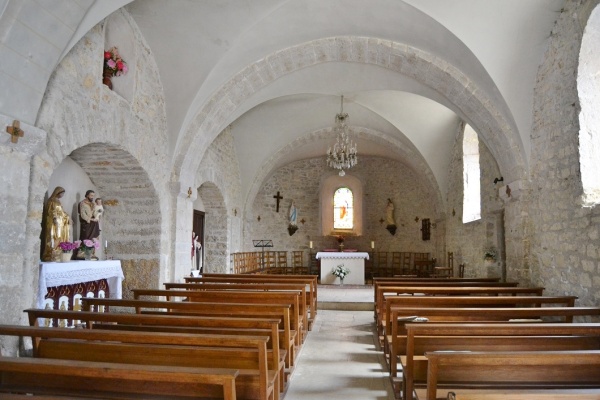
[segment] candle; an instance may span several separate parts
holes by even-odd
[[[373,250],[375,246],[375,242],[373,241],[371,241],[371,247]]]
[[[107,240],[105,240],[105,250],[107,248],[108,244]]]
[[[313,247],[313,242],[311,241],[309,241],[309,248],[312,249]]]

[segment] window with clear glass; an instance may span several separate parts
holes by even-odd
[[[479,142],[477,134],[470,125],[466,125],[464,130],[463,145],[463,182],[464,186],[463,209],[463,223],[466,223],[481,219],[481,203],[480,180],[479,146]]]
[[[353,208],[354,200],[352,190],[346,187],[343,187],[336,190],[333,197],[334,211],[334,222],[333,229],[353,229],[354,225],[354,212]]]

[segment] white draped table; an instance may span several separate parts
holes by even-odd
[[[337,276],[331,274],[332,269],[340,265],[342,265],[350,270],[350,272],[344,279],[345,284],[365,285],[364,274],[365,268],[364,264],[366,259],[369,260],[369,254],[365,252],[318,252],[315,257],[321,260],[320,275],[320,284],[340,284],[341,282]]]
[[[46,308],[45,299],[48,289],[68,285],[73,285],[88,282],[99,281],[103,279],[107,280],[110,298],[122,299],[122,282],[124,279],[124,275],[122,271],[120,260],[92,261],[73,261],[65,263],[49,262],[40,262],[39,285],[37,303],[37,308]],[[50,305],[50,308],[58,309],[60,305]],[[72,304],[67,304],[67,308],[72,310]],[[87,293],[81,294],[87,297]]]

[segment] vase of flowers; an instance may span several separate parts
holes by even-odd
[[[67,262],[71,261],[73,252],[73,250],[77,249],[80,245],[79,241],[75,241],[77,242],[63,242],[59,243],[59,246],[62,252],[61,257],[61,262]]]
[[[107,85],[112,90],[112,77],[117,76],[125,75],[128,71],[128,67],[125,61],[121,57],[118,51],[117,47],[113,47],[108,50],[104,51],[103,78],[103,84]]]
[[[99,260],[94,254],[95,250],[100,248],[100,242],[96,239],[86,239],[80,242],[80,246],[78,248],[78,254],[77,258],[80,259],[90,260],[94,259],[95,260]]]
[[[345,268],[343,264],[341,264],[332,269],[331,274],[340,278],[340,281],[343,286],[344,277],[347,276],[350,272],[349,268]]]

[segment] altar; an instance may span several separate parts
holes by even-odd
[[[350,272],[344,279],[344,283],[347,284],[364,285],[365,281],[364,277],[365,271],[365,259],[369,260],[369,254],[365,252],[318,252],[315,257],[321,260],[320,275],[320,284],[341,284],[340,278],[331,274],[332,269],[333,269],[339,265],[342,265],[350,270]]]
[[[122,283],[124,276],[121,266],[120,260],[92,261],[81,260],[64,263],[52,262],[41,262],[40,266],[37,302],[37,308],[46,309],[52,309],[77,310],[80,306],[79,297],[104,297],[122,299]]]

